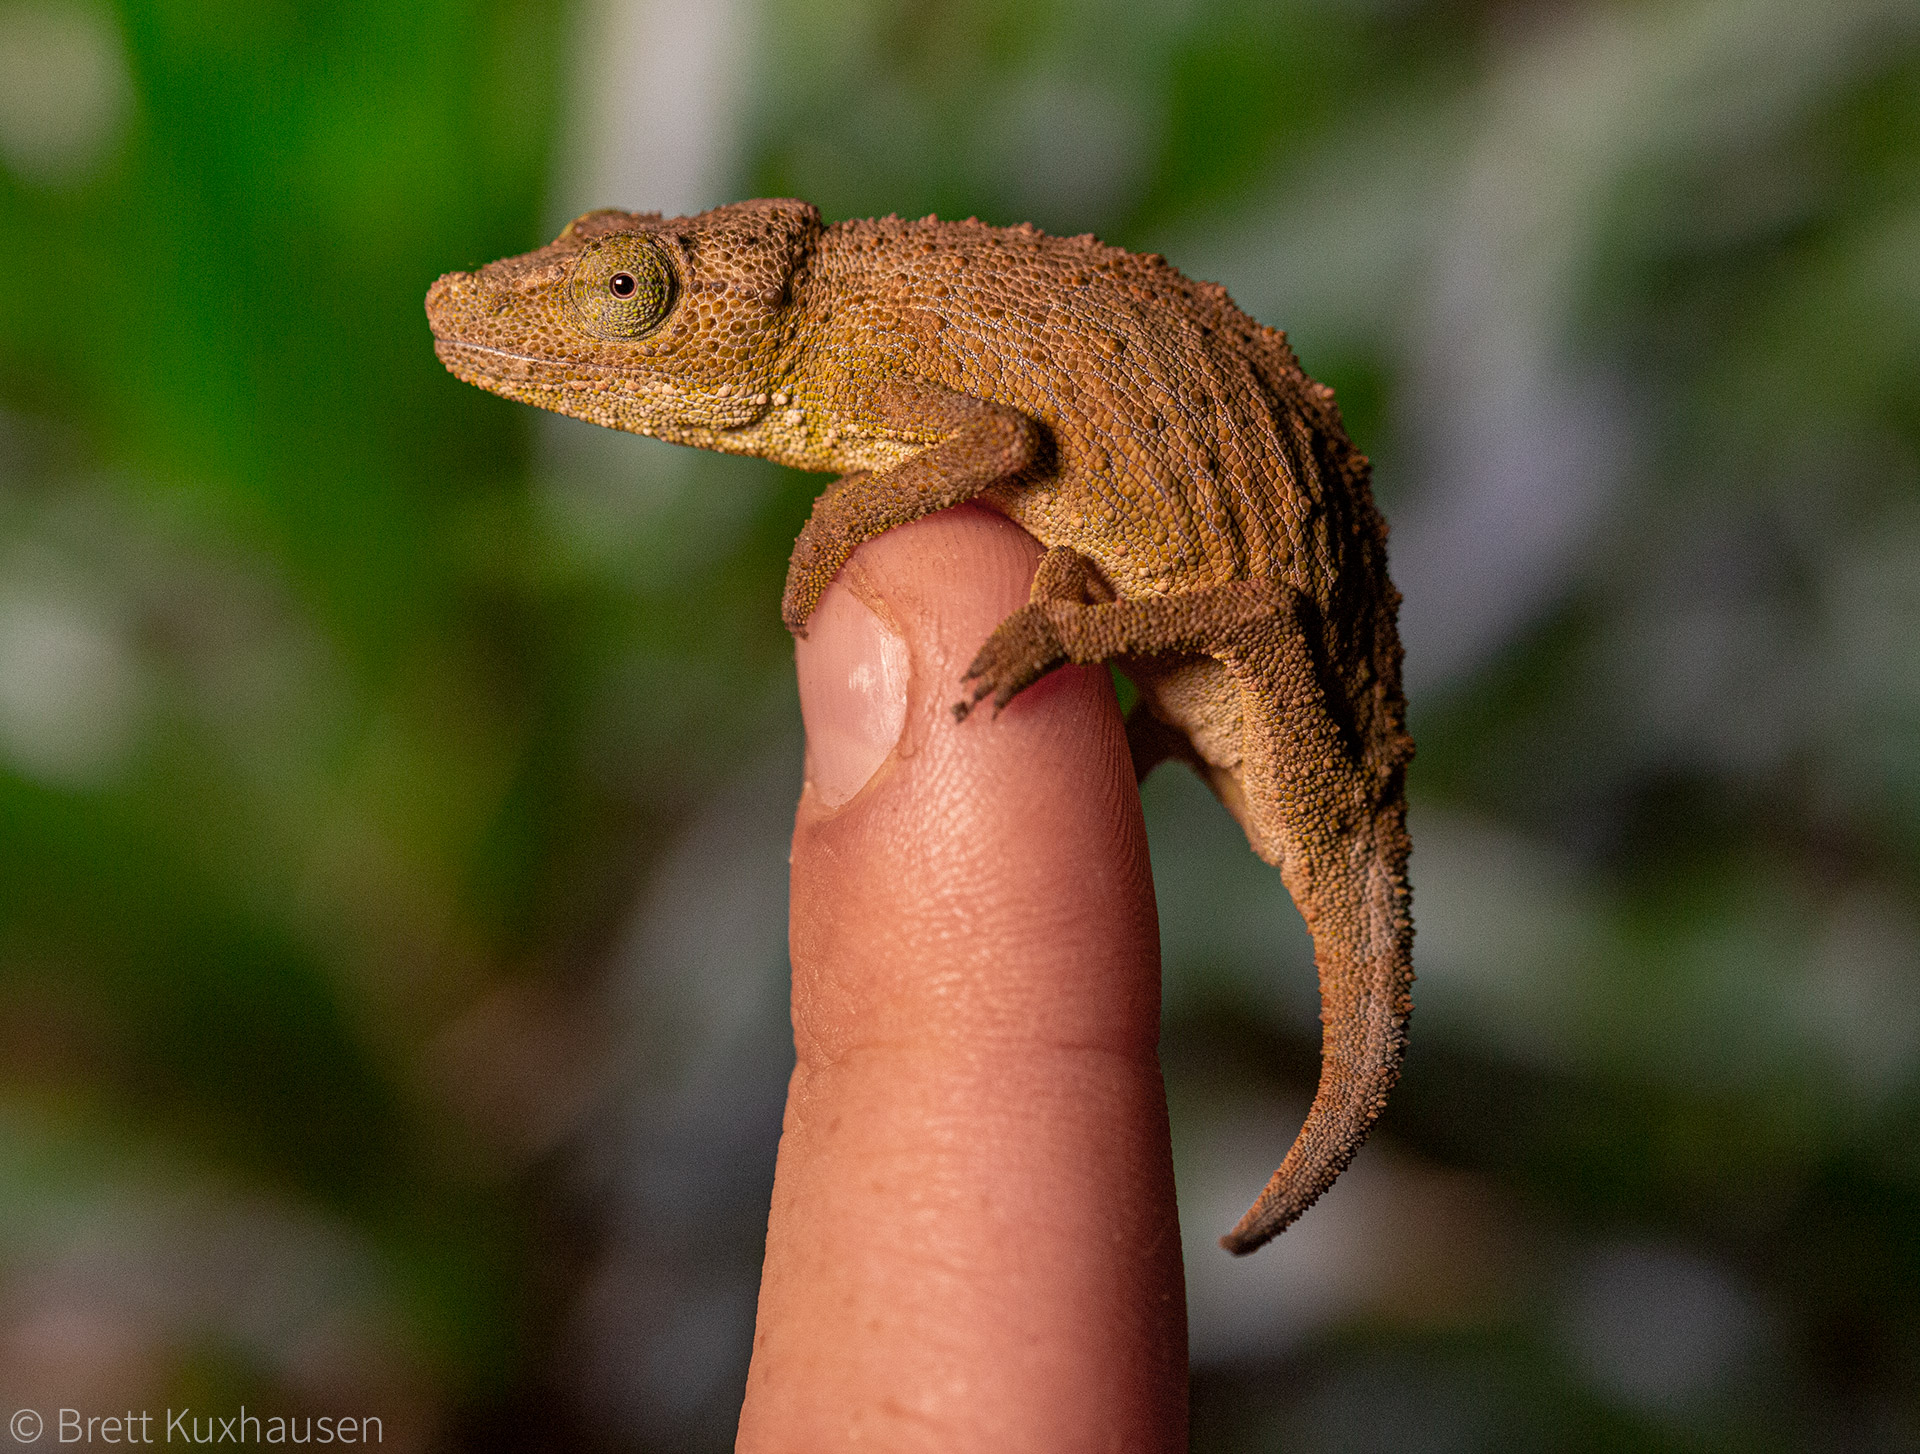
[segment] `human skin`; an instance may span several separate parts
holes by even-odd
[[[1067,666],[1033,685],[1000,712],[954,721],[951,687],[993,627],[1026,600],[1041,548],[1002,516],[968,505],[896,529],[862,545],[824,596],[796,653],[810,746],[792,853],[793,1019],[797,1057],[779,1154],[753,1356],[737,1446],[741,1451],[1170,1451],[1186,1449],[1186,1334],[1183,1277],[1158,1042],[1159,945],[1145,838],[1124,724],[1104,669]]]

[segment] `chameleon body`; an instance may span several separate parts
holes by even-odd
[[[1366,461],[1348,442],[1330,390],[1306,377],[1282,335],[1240,313],[1220,286],[1190,281],[1160,259],[1023,227],[891,218],[825,225],[810,204],[758,200],[679,219],[611,211],[588,213],[543,249],[437,280],[426,299],[439,357],[457,377],[508,397],[624,430],[842,476],[819,497],[793,551],[782,616],[796,634],[854,548],[889,528],[969,499],[1002,511],[1046,547],[1028,603],[996,628],[971,666],[956,715],[990,697],[998,705],[1061,663],[1115,662],[1139,688],[1128,731],[1139,773],[1171,757],[1193,765],[1240,823],[1256,853],[1278,867],[1314,938],[1324,1020],[1321,1080],[1305,1124],[1270,1183],[1222,1245],[1243,1254],[1275,1237],[1330,1185],[1361,1145],[1399,1072],[1409,1011],[1411,931],[1402,778],[1413,747],[1405,729],[1396,608]]]

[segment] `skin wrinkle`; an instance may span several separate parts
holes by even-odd
[[[937,1104],[919,1106],[909,1143],[868,1145],[867,1161],[885,1169],[869,1178],[873,1190],[897,1203],[891,1218],[893,1234],[886,1249],[873,1249],[872,1256],[896,1257],[902,1239],[924,1231],[929,1245],[912,1254],[978,1286],[979,1251],[951,1234],[954,1206],[974,1201],[999,1228],[1019,1235],[1029,1257],[1049,1242],[1063,1246],[1080,1233],[1078,1226],[1053,1224],[1040,1214],[1052,1204],[1048,1193],[1025,1190],[1020,1180],[1009,1178],[983,1186],[978,1178],[979,1146],[1017,1145],[1030,1138],[1034,1122],[1060,1122],[1056,1112],[1087,1103],[1088,1085],[1058,1081],[1042,1068],[1029,1078],[1033,1086],[1050,1088],[1031,1110],[1023,1099],[1020,1108],[982,1119],[977,1110],[979,1099],[963,1078],[949,1084]],[[1111,1159],[1105,1149],[1078,1139],[1060,1139],[1053,1163],[1061,1177],[1077,1180],[1096,1179]],[[1144,1101],[1159,1093],[1158,1076],[1129,1077],[1121,1088],[1120,1101]],[[1117,1181],[1132,1181],[1141,1171],[1121,1165]],[[828,1104],[838,1098],[832,1088],[813,1093]],[[1160,1225],[1158,1235],[1172,1236],[1169,1222]]]
[[[1034,942],[1102,942],[1092,931],[1115,923],[1144,938],[1152,938],[1152,925],[1140,925],[1134,915],[1104,916],[1095,905],[1062,915],[1043,905],[1022,904],[989,868],[975,859],[970,867],[956,864],[952,882],[931,886],[924,909],[940,934],[928,935],[928,918],[886,915],[875,939],[875,950],[903,967],[932,962],[952,966],[944,975],[931,978],[915,977],[894,989],[895,1003],[886,1020],[907,1037],[923,1031],[936,1013],[921,1002],[939,999],[938,1022],[964,1025],[966,1035],[991,1034],[997,1025],[1030,1025],[1034,1012],[1030,1002],[1008,1002],[982,987],[998,982],[992,971],[1012,946]],[[1137,1036],[1146,1036],[1144,1007],[1112,992],[1112,978],[1105,963],[1069,961],[1059,971],[1108,988],[1097,1012],[1118,1022],[1142,1025]],[[968,907],[982,902],[1015,904],[992,924],[970,932],[966,926]],[[1059,1039],[1093,1044],[1103,1037],[1068,1034]],[[1045,1039],[1044,1033],[1036,1028],[1023,1038]],[[806,1025],[808,1036],[824,1039],[813,1025]]]
[[[1129,1066],[1150,1066],[1157,1069],[1157,1052],[1132,1048],[1120,1048],[1092,1041],[1049,1040],[1025,1036],[984,1034],[970,1028],[961,1032],[945,1026],[915,1037],[894,1039],[871,1035],[824,1052],[816,1041],[809,1059],[809,1073],[832,1070],[863,1055],[876,1055],[913,1053],[941,1040],[949,1040],[955,1048],[962,1048],[984,1057],[1012,1051],[1028,1056],[1053,1052],[1064,1057],[1083,1055],[1096,1059],[1111,1059]]]

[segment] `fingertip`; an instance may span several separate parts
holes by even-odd
[[[954,710],[964,674],[996,627],[1027,602],[1041,547],[1007,518],[970,505],[938,513],[864,543],[823,600],[812,639],[800,648],[802,702],[809,734],[808,786],[797,813],[791,863],[795,1030],[803,1057],[830,1061],[867,1039],[910,1045],[1009,1035],[1151,1059],[1158,1040],[1158,924],[1131,755],[1107,671],[1070,665],[1049,673],[1003,704],[985,695],[963,716]]]
[[[807,742],[806,778],[810,810],[834,812],[857,795],[890,757],[913,758],[941,731],[964,725],[975,731],[999,723],[1011,704],[995,696],[992,712],[973,711],[990,695],[971,686],[966,671],[997,625],[1026,602],[1042,548],[1004,515],[964,504],[897,528],[863,544],[825,592],[796,645],[796,663]],[[1014,718],[1044,716],[1056,735],[1106,754],[1112,733],[1100,728],[1086,736],[1081,716],[1111,715],[1101,698],[1105,673],[1091,672],[1101,687],[1083,701],[1085,669],[1064,668],[1020,695],[1023,708],[1047,704],[1045,713],[1015,711]],[[993,771],[1021,773],[1021,746],[1011,737],[991,743],[1006,760]]]

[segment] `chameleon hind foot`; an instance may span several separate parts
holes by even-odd
[[[964,676],[970,696],[954,707],[956,718],[964,718],[974,705],[991,695],[998,710],[1034,681],[1064,663],[1094,664],[1132,656],[1198,654],[1223,655],[1251,631],[1256,638],[1277,629],[1289,594],[1274,582],[1241,580],[1197,591],[1158,597],[1117,599],[1092,560],[1068,547],[1053,547],[1040,561],[1029,602],[995,628]]]
[[[1008,616],[987,639],[962,678],[969,696],[953,707],[956,720],[964,720],[974,705],[991,695],[997,715],[1018,693],[1055,668],[1081,658],[1070,653],[1058,626],[1069,614],[1055,608],[1111,602],[1114,598],[1091,559],[1069,548],[1056,546],[1046,551],[1037,567],[1028,603]]]
[[[1014,696],[1068,659],[1060,640],[1042,607],[1029,603],[1004,619],[983,645],[963,676],[963,690],[970,694],[951,708],[956,720],[964,720],[975,705],[991,695],[996,715]]]

